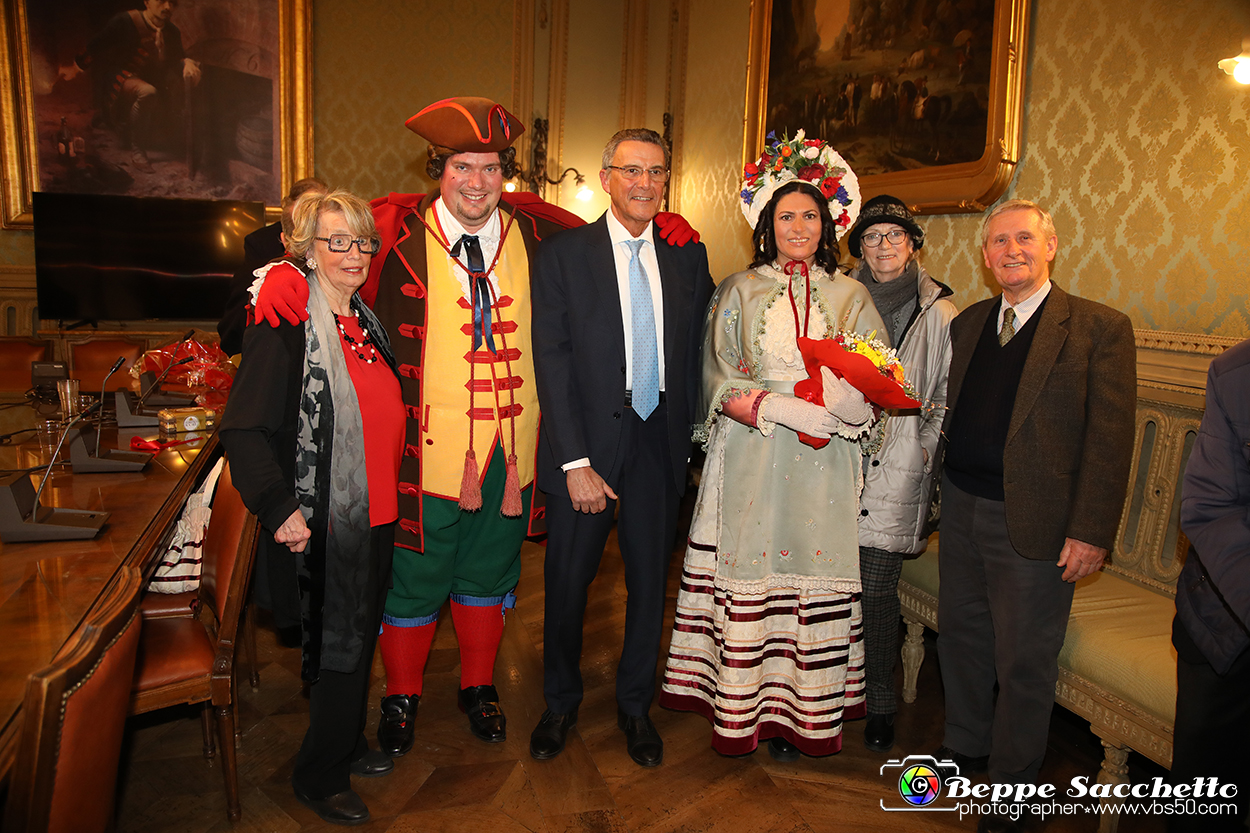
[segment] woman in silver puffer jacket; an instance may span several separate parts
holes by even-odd
[[[945,408],[947,379],[951,350],[949,326],[958,311],[949,299],[951,289],[931,278],[915,258],[924,241],[924,233],[904,204],[894,196],[882,195],[867,201],[847,239],[851,254],[861,259],[850,275],[869,289],[910,383],[918,390],[921,409],[888,412],[864,443],[864,481],[858,525],[866,665],[867,722],[864,739],[869,750],[884,752],[893,747],[896,698],[893,681],[900,614],[897,587],[904,559],[925,551],[928,537],[921,534],[927,520],[931,490],[939,473],[931,471]]]

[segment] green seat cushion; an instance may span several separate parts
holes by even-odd
[[[1078,582],[1064,645],[1059,656],[1060,666],[1171,724],[1175,718],[1176,684],[1176,653],[1171,642],[1171,626],[1175,611],[1174,600],[1108,572],[1099,572]]]
[[[928,593],[934,597],[938,596],[939,581],[937,548],[935,541],[930,543],[928,550],[916,558],[904,560],[901,576],[902,581],[920,590]]]

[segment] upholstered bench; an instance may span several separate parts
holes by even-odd
[[[1171,764],[1176,691],[1176,654],[1171,644],[1175,586],[1188,544],[1178,525],[1181,478],[1201,418],[1203,398],[1198,382],[1211,356],[1225,345],[1209,338],[1199,345],[1206,356],[1183,368],[1188,385],[1142,379],[1142,338],[1139,333],[1139,382],[1134,454],[1130,484],[1114,549],[1104,569],[1078,583],[1060,661],[1055,701],[1089,721],[1093,732],[1100,738],[1106,752],[1097,781],[1114,784],[1127,782],[1127,756],[1131,749],[1168,768]],[[937,629],[939,538],[935,536],[925,554],[904,563],[899,591],[907,631],[902,649],[904,702],[915,702],[917,674],[924,658],[923,628]],[[1111,833],[1118,825],[1117,814],[1101,815],[1100,831]],[[1147,361],[1147,373],[1160,367]]]

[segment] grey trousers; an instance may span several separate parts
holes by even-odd
[[[862,590],[863,628],[865,647],[865,682],[867,713],[871,715],[891,715],[897,711],[894,672],[899,655],[898,639],[900,616],[900,604],[897,589],[904,557],[884,550],[861,546],[859,550]]]
[[[1026,559],[1009,542],[1004,502],[975,497],[957,488],[944,476],[939,568],[938,651],[946,699],[945,746],[969,756],[989,755],[989,775],[992,782],[1025,783],[1036,781],[1045,754],[1058,674],[1057,658],[1063,643],[1075,585],[1062,580],[1056,561]],[[996,680],[1000,689],[995,701],[994,688]]]

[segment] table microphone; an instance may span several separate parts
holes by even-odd
[[[79,414],[66,425],[52,454],[50,463],[45,471],[38,490],[35,495],[31,522],[38,523],[37,515],[39,504],[39,499],[45,486],[50,478],[52,470],[70,429],[78,422],[93,411],[102,406],[102,402],[96,402]]]
[[[135,409],[137,411],[152,392],[159,388],[159,385],[174,367],[184,364],[194,360],[195,356],[187,356],[168,365],[146,390],[141,393],[136,402]]]
[[[104,421],[104,413],[103,404],[107,386],[107,382],[111,375],[119,369],[125,363],[125,356],[120,356],[106,375],[102,384],[100,399],[101,406],[100,411],[95,454],[98,458]]]

